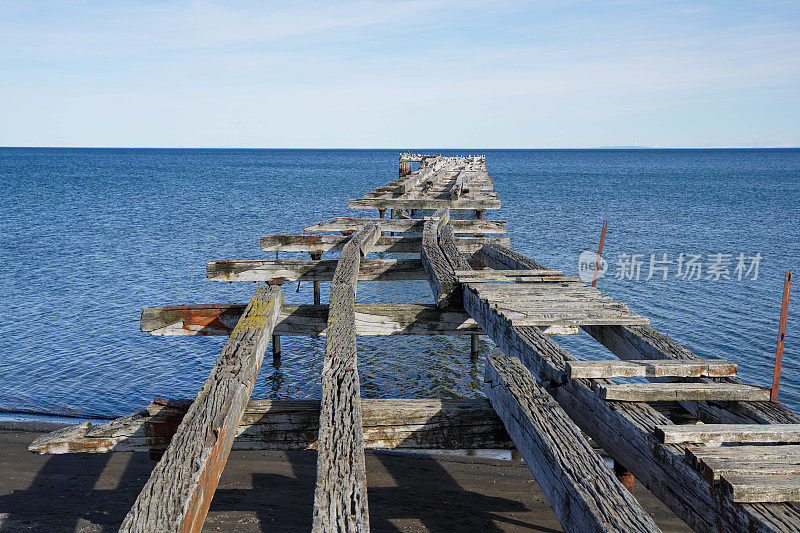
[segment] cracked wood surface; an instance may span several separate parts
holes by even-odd
[[[500,419],[486,399],[361,399],[361,405],[365,448],[373,449],[415,448],[420,449],[472,449],[513,447]],[[166,448],[191,404],[191,400],[170,400],[159,398],[142,411],[93,426],[88,421],[39,436],[27,449],[39,454],[102,453],[118,451],[160,451]],[[320,413],[320,400],[249,400],[239,423],[231,450],[297,450],[317,448]]]
[[[633,496],[621,484],[588,443],[579,430],[564,411],[516,357],[494,357],[487,359],[484,390],[504,423],[508,432],[562,525],[567,531],[622,532],[652,532],[660,530]]]
[[[322,373],[321,409],[319,429],[317,475],[314,503],[312,532],[348,531],[369,532],[369,522],[364,455],[364,444],[359,377],[357,362],[355,318],[355,300],[360,258],[368,253],[381,235],[380,224],[370,224],[354,234],[342,251],[331,288],[325,356]]]
[[[208,379],[178,427],[175,435],[123,522],[120,531],[131,532],[176,531],[200,531],[238,428],[239,422],[253,388],[267,346],[284,297],[279,286],[261,286],[256,291],[225,345]]]

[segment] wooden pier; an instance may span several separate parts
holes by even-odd
[[[635,477],[696,531],[800,531],[800,416],[770,399],[770,390],[738,380],[735,353],[720,354],[720,359],[702,359],[649,326],[649,320],[579,279],[512,251],[505,221],[484,219],[484,211],[501,208],[483,156],[438,156],[400,153],[398,178],[348,203],[352,209],[378,209],[378,217],[338,217],[306,228],[307,234],[262,236],[261,248],[276,255],[274,259],[213,261],[206,266],[208,280],[261,282],[249,303],[174,305],[144,309],[140,329],[153,335],[229,335],[228,341],[195,401],[158,399],[139,412],[96,426],[83,423],[41,436],[28,449],[47,454],[147,450],[160,461],[123,523],[121,531],[199,531],[231,449],[317,449],[317,480],[312,514],[314,531],[370,531],[364,449],[438,449],[517,448],[566,531],[658,531],[658,527],[628,490]],[[487,335],[504,355],[486,358],[484,391],[488,399],[370,399],[361,397],[356,338],[365,335],[472,335],[472,356],[477,355],[477,335]],[[326,336],[320,400],[252,401],[250,396],[270,338],[277,358],[280,336]],[[354,303],[358,282],[426,280],[432,292],[430,305]],[[559,345],[556,336],[584,331],[620,359],[583,362]],[[314,281],[314,304],[284,305],[281,285],[288,281]],[[330,301],[324,306],[319,297],[321,282],[330,282]],[[308,252],[310,259],[279,259],[279,252]],[[390,259],[369,257],[374,251],[413,255]],[[588,439],[614,460],[614,468],[608,467]],[[457,210],[468,210],[469,217],[456,218]]]

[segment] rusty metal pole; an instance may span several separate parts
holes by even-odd
[[[602,252],[604,243],[604,239],[608,222],[604,219],[603,223],[599,245],[596,263],[593,276],[593,280],[591,286],[595,288],[599,270]]]
[[[615,475],[622,485],[632,494],[635,484],[635,478],[631,472],[626,468],[615,460],[612,459],[614,466],[613,468]]]
[[[788,307],[792,276],[792,272],[788,271],[785,275],[782,303],[779,325],[779,334],[777,343],[773,381],[770,397],[771,402],[777,402],[782,362]]]
[[[475,212],[475,218],[479,220],[483,218],[484,209],[476,209]]]
[[[386,209],[379,209],[379,218],[384,220],[385,214]]]

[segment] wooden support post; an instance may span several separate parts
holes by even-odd
[[[479,356],[479,338],[477,334],[471,334],[471,357],[474,359]]]
[[[652,519],[636,500],[617,480],[603,461],[594,451],[568,416],[516,357],[491,357],[487,359],[484,390],[555,514],[566,531],[592,531],[596,532],[619,531],[631,532],[635,531],[648,532],[660,531]]]
[[[342,251],[331,288],[325,356],[322,373],[322,389],[316,485],[312,531],[319,533],[334,531],[369,532],[369,525],[360,388],[357,364],[355,318],[355,295],[361,257],[370,251],[380,235],[379,223],[365,227],[352,237]]]
[[[321,290],[320,281],[318,280],[314,280],[313,284],[313,291],[314,305],[320,305],[321,303]]]
[[[261,286],[257,290],[234,329],[208,379],[184,418],[163,457],[155,467],[119,530],[125,532],[174,531],[200,531],[236,434],[239,423],[256,380],[273,327],[277,320],[283,297],[279,286]]]
[[[476,209],[475,212],[475,218],[479,220],[483,218],[484,209]]]
[[[386,209],[385,208],[383,209],[378,209],[380,219],[384,219],[385,217],[385,213]]]
[[[776,350],[776,356],[775,360],[773,381],[770,398],[771,402],[777,402],[780,379],[785,335],[792,276],[792,272],[790,271],[785,274],[782,304],[779,322],[779,333]]]
[[[272,335],[272,351],[274,360],[280,360],[281,356],[281,341],[279,335]]]

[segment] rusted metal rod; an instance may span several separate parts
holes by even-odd
[[[592,281],[591,286],[595,288],[596,284],[601,260],[602,250],[603,252],[604,239],[608,222],[604,219],[602,228],[597,256],[597,258]]]
[[[788,271],[785,275],[782,303],[779,325],[779,331],[776,352],[773,380],[770,396],[771,402],[777,402],[782,362],[788,307],[792,276],[792,272]]]

